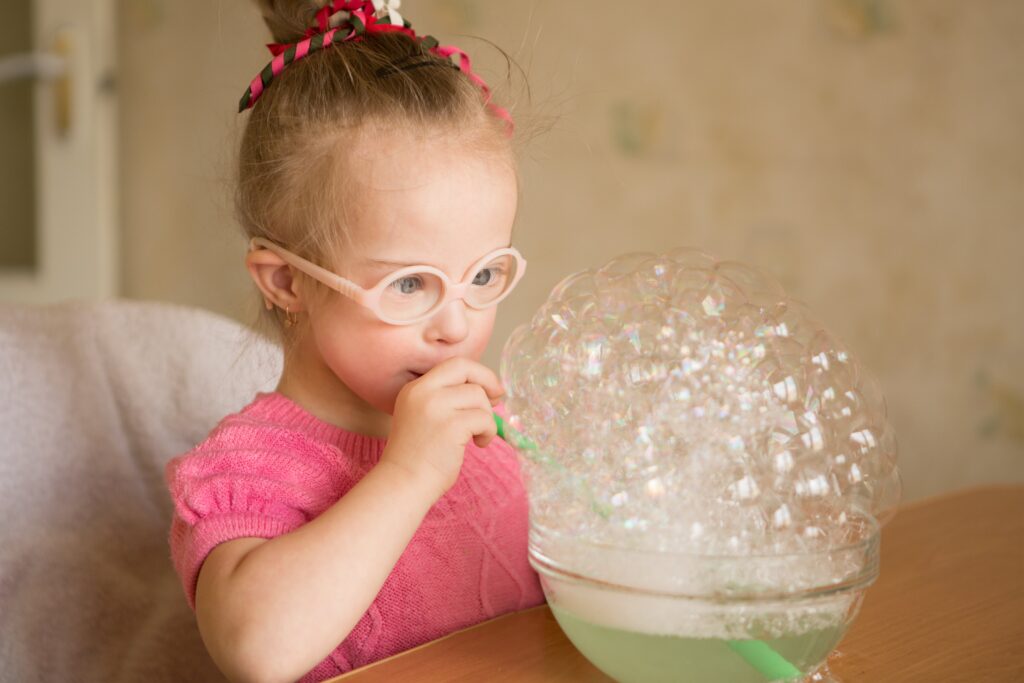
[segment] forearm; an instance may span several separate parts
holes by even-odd
[[[221,576],[211,578],[209,595],[197,594],[197,609],[206,642],[219,665],[226,658],[243,662],[243,671],[256,662],[268,679],[294,680],[309,670],[346,637],[371,604],[435,498],[431,490],[402,469],[382,462],[325,513],[293,532],[257,545]]]

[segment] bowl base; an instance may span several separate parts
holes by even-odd
[[[828,660],[816,670],[805,678],[804,683],[845,683],[845,680],[833,672],[830,668]],[[843,655],[838,651],[833,651],[829,658],[830,660]]]

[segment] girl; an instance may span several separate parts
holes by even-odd
[[[522,277],[526,263],[509,242],[518,201],[508,113],[495,106],[463,53],[415,34],[392,2],[260,0],[265,19],[279,43],[270,47],[276,58],[250,85],[240,109],[252,107],[240,151],[239,215],[251,241],[246,266],[282,336],[285,359],[278,387],[220,422],[203,443],[167,464],[167,481],[175,506],[170,538],[173,559],[208,651],[232,680],[284,681],[325,679],[478,622],[544,601],[537,578],[526,561],[527,508],[515,453],[496,434],[494,414],[503,391],[496,374],[478,362],[492,332],[496,307]]]

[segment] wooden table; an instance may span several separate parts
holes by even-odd
[[[877,583],[868,590],[861,613],[829,662],[833,675],[844,683],[1024,681],[1024,485],[968,489],[906,505],[882,532],[881,573]],[[547,607],[540,607],[494,619],[334,679],[346,683],[434,683],[454,681],[500,683],[582,682],[607,683],[611,680],[588,663],[565,638]]]

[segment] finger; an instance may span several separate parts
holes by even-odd
[[[495,398],[503,396],[505,392],[500,380],[493,370],[477,362],[467,358],[452,358],[440,364],[423,376],[423,380],[443,386],[452,386],[467,383],[477,384],[483,388],[489,398]]]
[[[439,400],[446,408],[453,410],[482,409],[490,411],[491,406],[484,389],[476,384],[463,384],[455,386],[442,388]]]
[[[497,436],[497,427],[492,414],[489,410],[478,409],[466,410],[470,421],[470,427],[474,435],[473,440],[478,447],[485,447]]]

